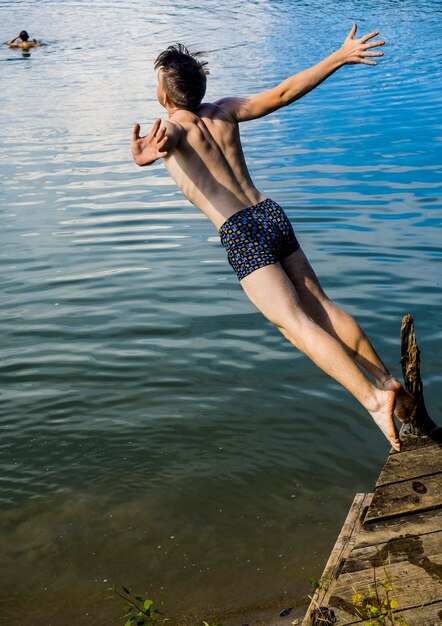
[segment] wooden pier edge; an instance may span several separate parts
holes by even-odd
[[[372,500],[373,494],[357,493],[350,508],[344,523],[326,564],[320,580],[322,585],[314,592],[305,617],[301,626],[311,626],[316,623],[311,619],[315,611],[319,612],[323,606],[326,609],[330,590],[330,583],[338,577],[347,557],[350,553],[355,542],[356,535],[362,524],[362,521]]]
[[[392,448],[377,481],[374,494],[357,493],[331,553],[301,626],[345,626],[379,622],[372,620],[371,608],[389,606],[389,618],[378,624],[405,624],[409,626],[442,626],[442,431],[430,417],[425,406],[420,369],[420,353],[415,336],[413,319],[408,315],[403,318],[401,330],[401,362],[404,378],[404,387],[416,399],[416,409],[412,421],[402,426],[400,435],[402,446],[399,454]],[[386,586],[391,588],[385,597]],[[395,604],[388,604],[393,596]]]

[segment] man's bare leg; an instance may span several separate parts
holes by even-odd
[[[245,292],[254,305],[272,322],[291,343],[309,357],[324,371],[345,387],[364,406],[393,447],[400,451],[400,444],[393,417],[396,394],[395,390],[385,390],[377,388],[366,378],[339,341],[313,321],[304,311],[296,290],[280,263],[276,263],[256,270],[241,280],[241,284]]]
[[[402,421],[406,423],[412,419],[415,407],[415,401],[403,388],[401,384],[393,377],[378,355],[367,337],[356,321],[347,313],[328,298],[324,292],[313,269],[302,250],[298,250],[282,261],[282,266],[292,282],[301,301],[302,306],[307,315],[327,332],[340,341],[347,352],[355,361],[373,376],[380,389],[395,391],[397,396],[396,400],[395,415]]]

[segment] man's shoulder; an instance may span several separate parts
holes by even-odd
[[[169,119],[170,123],[180,124],[184,126],[196,124],[203,118],[210,119],[221,118],[223,114],[221,109],[215,103],[207,102],[202,102],[197,109],[191,111],[183,109],[176,111]]]
[[[25,42],[21,42],[12,44],[8,44],[11,46],[9,47],[15,47],[23,49],[28,49],[32,48],[37,47],[40,45],[38,42],[31,42],[27,41]]]
[[[215,102],[205,102],[201,104],[199,108],[197,113],[199,117],[207,118],[215,120],[219,120],[231,123],[234,121],[227,111],[223,105],[223,99]]]
[[[200,127],[201,123],[213,122],[219,125],[224,123],[230,125],[236,122],[215,102],[202,102],[196,110],[192,111],[188,110],[180,110],[174,113],[165,124],[169,129],[173,126],[182,132],[191,132],[193,128]]]

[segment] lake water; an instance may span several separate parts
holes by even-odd
[[[137,169],[130,156],[130,130],[137,120],[148,126],[163,113],[155,98],[154,57],[175,40],[206,51],[211,70],[207,99],[255,93],[316,62],[339,46],[356,20],[360,35],[378,28],[387,43],[379,66],[347,66],[302,100],[268,118],[245,124],[242,131],[245,153],[258,188],[284,206],[304,248],[329,295],[357,317],[387,364],[399,375],[399,331],[402,314],[413,313],[420,343],[427,405],[435,420],[441,413],[441,304],[440,291],[441,147],[440,80],[441,2],[428,0],[361,2],[279,1],[207,2],[114,0],[0,1],[2,41],[25,29],[48,44],[27,58],[3,45],[0,52],[2,90],[0,120],[1,189],[0,230],[1,293],[0,624],[9,625],[17,611],[32,625],[118,624],[122,610],[105,599],[109,585],[126,585],[149,595],[192,625],[213,614],[223,617],[245,607],[267,606],[278,610],[305,602],[309,577],[319,576],[355,493],[371,491],[389,447],[366,413],[347,393],[289,345],[249,304],[228,264],[214,227],[180,196],[161,164]]]

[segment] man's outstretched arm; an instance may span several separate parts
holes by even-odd
[[[20,36],[21,35],[16,35],[14,38],[10,39],[6,44],[12,47],[17,46],[19,45],[15,43],[18,38],[19,40]]]
[[[340,49],[335,52],[315,65],[288,78],[272,89],[258,94],[249,98],[230,97],[219,100],[216,104],[229,116],[240,122],[251,120],[261,117],[290,104],[315,88],[343,65],[361,63],[369,65],[377,65],[375,61],[369,60],[364,57],[378,57],[384,54],[378,51],[374,52],[370,49],[383,45],[385,41],[368,41],[380,33],[374,31],[358,39],[354,39],[357,27],[355,23]]]

